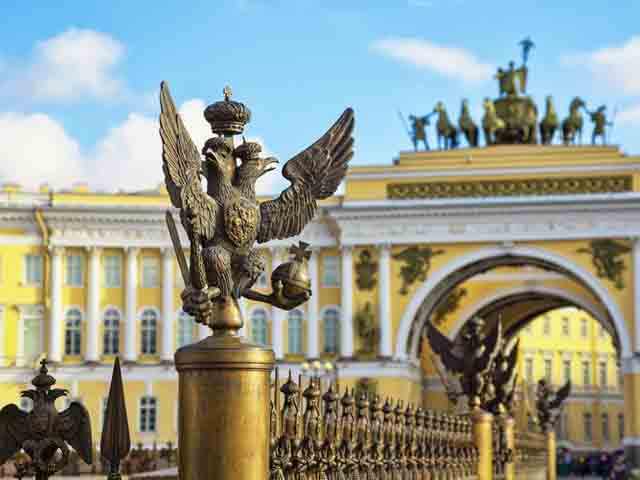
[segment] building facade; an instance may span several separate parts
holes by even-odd
[[[490,322],[501,321],[507,335],[522,335],[520,377],[529,381],[546,375],[559,385],[569,373],[576,387],[563,417],[560,438],[579,449],[619,447],[622,422],[626,447],[640,446],[640,412],[634,399],[640,388],[640,366],[633,352],[640,352],[640,331],[635,304],[640,295],[640,194],[640,160],[610,147],[566,147],[521,145],[438,152],[402,153],[392,166],[352,167],[345,182],[344,194],[322,202],[319,214],[298,238],[261,245],[268,267],[255,288],[270,292],[270,272],[287,257],[287,246],[302,239],[314,247],[309,264],[313,293],[307,304],[288,312],[243,299],[244,335],[272,346],[281,369],[309,374],[309,361],[332,362],[331,377],[344,386],[363,388],[435,408],[448,408],[447,398],[421,330],[430,320],[453,339],[470,316],[481,315]],[[80,399],[90,411],[96,439],[100,433],[112,362],[117,354],[122,360],[131,431],[135,442],[160,443],[177,440],[177,375],[172,361],[175,349],[209,335],[205,327],[197,326],[180,309],[183,283],[163,218],[170,201],[163,190],[124,194],[100,194],[79,186],[69,191],[26,192],[14,185],[4,185],[0,199],[0,403],[14,402],[33,376],[34,366],[44,354],[53,364],[52,373],[73,398]],[[518,419],[526,427],[526,413]],[[587,335],[581,335],[585,318]]]

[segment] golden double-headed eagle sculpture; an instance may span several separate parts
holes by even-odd
[[[190,240],[190,264],[188,268],[180,246],[172,215],[167,214],[167,221],[186,287],[182,294],[184,310],[218,333],[233,333],[242,327],[243,320],[238,308],[238,300],[243,297],[264,302],[283,309],[291,309],[307,300],[311,293],[306,263],[310,254],[304,241],[290,250],[294,258],[276,269],[272,275],[273,292],[267,296],[251,288],[265,269],[265,260],[253,244],[297,236],[313,218],[318,208],[317,201],[333,195],[345,175],[353,152],[354,111],[348,107],[331,128],[313,144],[287,161],[283,168],[283,176],[292,183],[276,198],[261,203],[256,199],[255,184],[259,178],[274,169],[276,158],[262,158],[260,143],[244,141],[235,147],[233,137],[242,131],[250,119],[250,111],[242,103],[230,100],[230,89],[224,88],[225,99],[206,108],[205,117],[216,135],[206,141],[202,151],[198,149],[190,137],[170,95],[167,84],[162,82],[160,97],[160,130],[163,146],[163,168],[167,189],[173,206],[179,209],[181,222]],[[206,179],[207,187],[205,192],[200,181]]]

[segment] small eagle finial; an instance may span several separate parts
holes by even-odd
[[[228,85],[226,85],[223,90],[224,99],[225,101],[229,101],[231,96],[232,96],[232,91],[230,86]]]

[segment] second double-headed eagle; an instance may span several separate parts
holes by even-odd
[[[221,136],[210,138],[201,151],[193,143],[177,111],[166,84],[162,83],[160,97],[161,103],[160,130],[163,146],[163,168],[167,188],[172,204],[180,210],[181,221],[192,242],[191,277],[199,276],[200,283],[216,289],[212,296],[239,298],[254,284],[264,270],[265,261],[253,244],[299,235],[306,224],[312,220],[317,210],[317,201],[333,195],[346,174],[348,163],[353,155],[353,138],[354,114],[349,107],[328,131],[314,143],[287,161],[283,168],[283,176],[292,183],[276,198],[260,203],[255,198],[255,181],[270,170],[278,160],[261,158],[259,144],[246,142],[234,147]],[[201,250],[202,265],[194,265],[193,247]],[[208,180],[207,192],[202,189],[200,179],[204,176]]]

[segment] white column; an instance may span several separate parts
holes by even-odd
[[[341,357],[346,358],[353,357],[353,328],[352,321],[353,311],[352,298],[353,294],[352,287],[353,283],[352,262],[352,251],[351,247],[342,247],[341,278],[341,306],[340,351]]]
[[[137,257],[139,252],[138,248],[130,247],[126,249],[127,256],[126,257],[126,297],[125,301],[126,307],[125,338],[125,345],[124,360],[130,362],[135,362],[137,359],[137,354],[138,350],[137,346],[137,297],[138,275],[138,266]]]
[[[87,322],[86,336],[87,336],[85,361],[89,362],[98,362],[100,358],[99,347],[99,333],[100,317],[99,313],[100,301],[100,259],[101,249],[97,247],[91,247],[87,249],[89,253],[88,272],[88,277]]]
[[[282,359],[284,356],[283,333],[283,325],[285,317],[285,311],[276,307],[272,307],[272,346],[276,359]],[[282,248],[275,248],[271,250],[272,254],[272,272],[281,263],[284,252]]]
[[[174,346],[174,304],[173,300],[174,296],[174,278],[173,273],[174,253],[172,248],[164,248],[162,251],[162,336],[161,361],[172,362],[175,349]]]
[[[633,280],[634,302],[634,314],[635,338],[634,349],[636,353],[640,352],[640,239],[636,237],[633,241]]]
[[[308,262],[308,269],[311,282],[312,295],[307,304],[307,358],[315,359],[319,357],[318,315],[319,307],[319,298],[320,292],[318,270],[318,252],[314,250]]]
[[[378,276],[379,277],[378,286],[379,301],[378,302],[378,314],[380,334],[379,339],[379,355],[382,357],[392,357],[392,326],[390,294],[391,286],[391,276],[390,269],[391,263],[390,246],[386,244],[380,247],[379,269]]]
[[[63,259],[64,251],[63,247],[53,247],[51,251],[51,277],[50,281],[51,289],[51,303],[49,323],[49,345],[48,360],[52,362],[60,362],[62,359],[62,341],[63,329],[62,306],[62,297],[63,267],[62,263]]]

